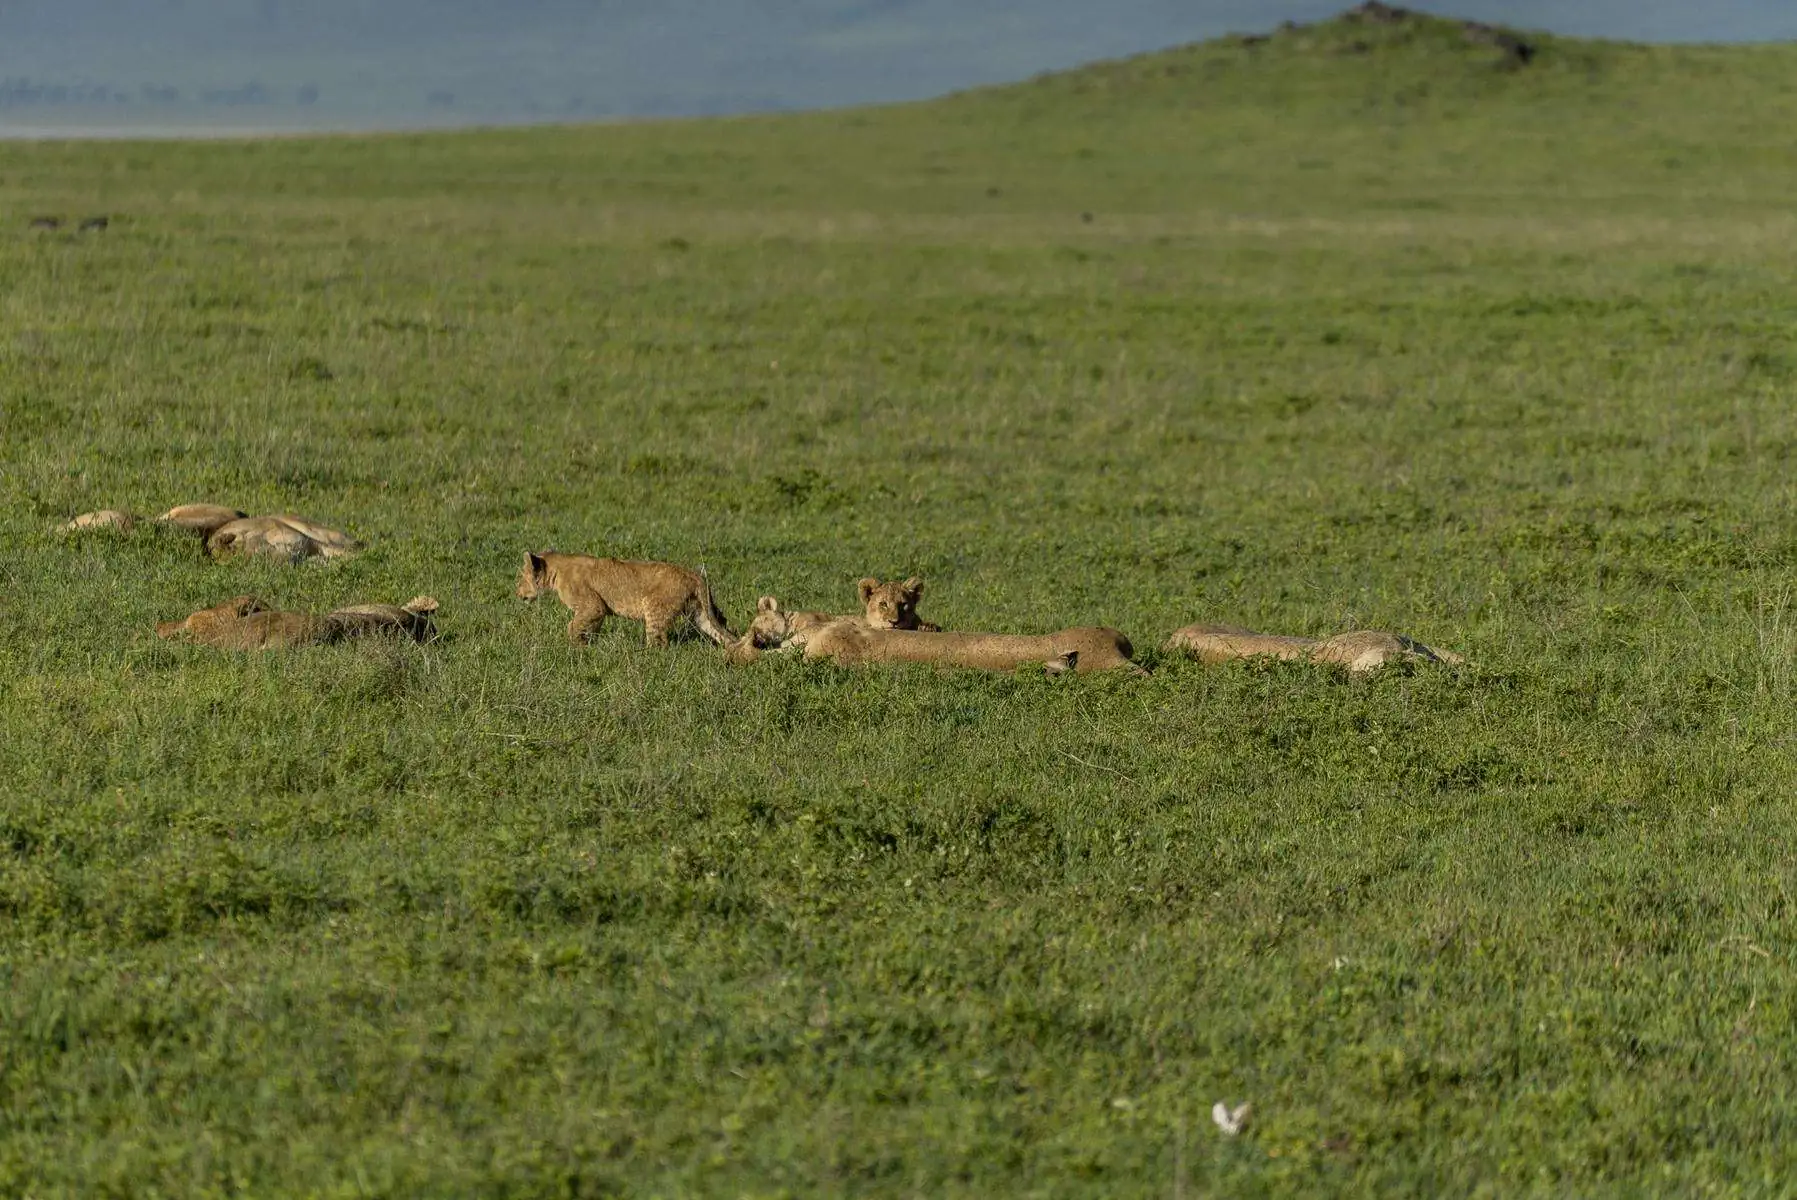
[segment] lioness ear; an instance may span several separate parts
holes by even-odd
[[[865,577],[857,581],[857,591],[861,602],[865,605],[868,601],[873,591],[878,584],[877,580],[871,577]]]
[[[920,598],[923,590],[924,582],[920,577],[913,576],[906,579],[901,586],[901,590],[914,602]]]
[[[770,595],[765,595],[759,598],[757,606],[757,611],[763,613],[772,613],[778,611],[778,603],[775,597]]]

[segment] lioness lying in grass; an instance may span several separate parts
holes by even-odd
[[[1459,664],[1465,661],[1458,655],[1434,649],[1403,635],[1377,631],[1355,631],[1320,640],[1293,636],[1269,635],[1230,625],[1198,623],[1177,630],[1166,643],[1166,650],[1185,652],[1204,662],[1214,664],[1241,658],[1264,657],[1338,664],[1357,674],[1375,670],[1392,662],[1404,660]]]
[[[807,659],[829,659],[846,666],[886,663],[912,663],[1002,671],[1040,662],[1051,673],[1127,668],[1141,671],[1131,660],[1132,646],[1120,631],[1104,627],[1075,627],[1044,635],[943,632],[874,628],[850,618],[790,631],[776,642],[764,624],[760,642],[753,630],[731,648],[730,660],[739,664],[755,661],[764,650],[778,646],[801,648]]]
[[[254,596],[244,595],[193,613],[181,620],[158,623],[157,636],[167,639],[179,639],[224,650],[282,649],[325,644],[366,637],[404,637],[426,643],[437,636],[433,617],[439,603],[426,595],[415,598],[403,606],[380,604],[353,605],[321,615],[271,610]]]
[[[299,516],[288,514],[247,517],[242,511],[214,504],[179,505],[153,519],[159,524],[195,533],[203,539],[206,549],[215,558],[227,558],[242,554],[266,554],[296,563],[311,558],[333,558],[347,555],[361,548],[359,543],[344,533]],[[61,533],[75,533],[106,529],[129,532],[140,519],[123,510],[101,510],[80,515],[58,528]]]
[[[211,504],[180,505],[153,519],[157,523],[197,533],[203,538],[222,525],[246,517],[242,511]],[[130,531],[143,519],[125,510],[104,509],[78,515],[57,528],[57,532],[67,534],[103,530]]]
[[[667,646],[669,630],[683,617],[690,617],[701,633],[724,647],[738,640],[712,598],[708,585],[700,572],[665,562],[623,560],[544,551],[525,553],[515,595],[530,601],[551,590],[575,614],[567,627],[568,642],[580,645],[612,615],[643,621],[646,646]]]
[[[296,563],[315,557],[328,559],[346,556],[360,549],[360,544],[346,534],[294,515],[277,515],[233,519],[219,526],[206,535],[205,542],[208,552],[215,558],[222,559],[241,555],[262,554],[280,558]]]

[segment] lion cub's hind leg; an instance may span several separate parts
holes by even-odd
[[[644,644],[648,647],[667,647],[669,643],[669,634],[675,622],[684,613],[681,608],[670,609],[653,608],[646,611],[643,621],[644,627]]]

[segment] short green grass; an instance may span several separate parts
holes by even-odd
[[[1447,26],[1335,27],[1189,49],[918,107],[712,123],[268,143],[0,146],[0,1003],[0,1193],[32,1195],[1152,1195],[1782,1192],[1796,1169],[1790,1133],[1797,668],[1797,294],[1791,289],[1793,48],[1647,49],[1550,41],[1529,69],[1505,71]],[[779,659],[735,670],[701,640],[651,652],[624,623],[571,650],[558,607],[511,599],[520,552],[546,547],[704,563],[738,624],[763,591],[804,606],[847,606],[859,574],[926,576],[925,614],[951,627],[1031,631],[1107,622],[1134,638],[1148,678],[860,671]],[[243,658],[158,643],[152,623],[248,590],[288,608],[437,595],[443,641]],[[156,530],[62,542],[49,529],[81,509],[194,501],[303,512],[366,537],[366,555],[336,566],[216,565]],[[1467,654],[1474,666],[1358,679],[1303,666],[1203,668],[1158,653],[1169,630],[1201,618],[1297,633],[1392,627]],[[101,235],[26,230],[37,212],[116,215]],[[1207,1116],[1216,1099],[1255,1104],[1248,1132],[1225,1140]]]

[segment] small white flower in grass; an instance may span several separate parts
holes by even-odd
[[[1245,1128],[1252,1111],[1251,1103],[1245,1102],[1232,1110],[1225,1101],[1217,1101],[1213,1107],[1211,1114],[1214,1122],[1225,1136],[1235,1137]]]

